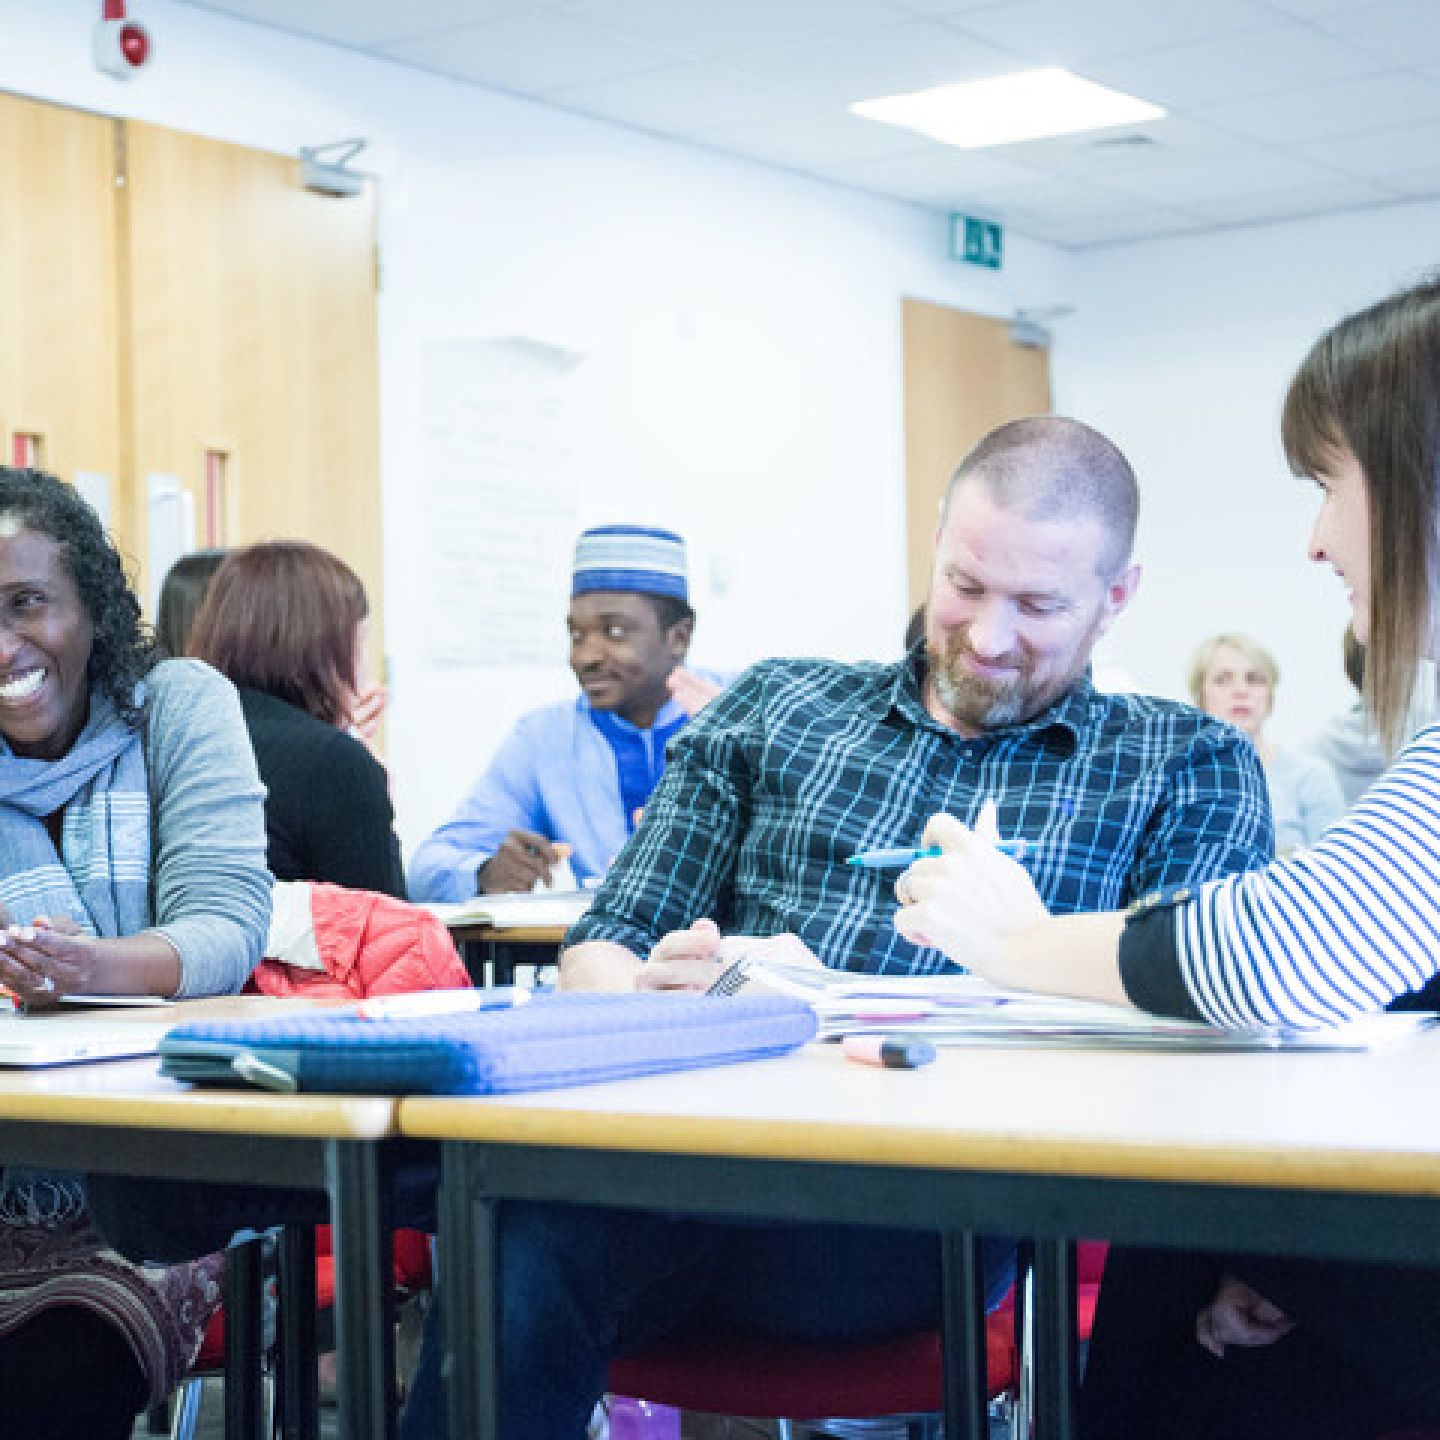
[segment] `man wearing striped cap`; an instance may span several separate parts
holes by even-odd
[[[419,847],[410,870],[411,895],[422,901],[460,901],[474,894],[530,890],[537,881],[550,885],[567,846],[576,880],[601,876],[627,839],[664,768],[665,744],[719,688],[716,678],[683,668],[696,617],[689,604],[684,540],[671,530],[616,523],[588,529],[577,539],[569,611],[570,663],[583,693],[575,700],[547,706],[522,716],[484,774],[453,815]]]

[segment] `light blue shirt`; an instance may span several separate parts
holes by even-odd
[[[496,852],[510,830],[523,829],[572,846],[571,863],[578,880],[602,876],[628,839],[631,827],[623,807],[617,761],[610,743],[594,723],[589,702],[583,697],[541,708],[522,716],[481,778],[452,815],[416,850],[408,870],[411,894],[415,900],[457,902],[476,894],[476,870]],[[684,710],[671,699],[659,710],[653,729],[630,728],[657,750],[662,742],[653,733],[684,717]],[[616,715],[617,724],[627,728],[629,723]]]
[[[1276,852],[1282,856],[1299,847],[1313,845],[1346,811],[1346,801],[1334,771],[1318,758],[1301,750],[1276,749],[1264,767],[1274,821]]]

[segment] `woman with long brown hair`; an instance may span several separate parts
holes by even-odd
[[[266,806],[269,865],[276,879],[322,881],[405,897],[405,884],[385,770],[352,731],[367,694],[363,655],[368,605],[363,585],[348,565],[324,549],[304,541],[270,541],[235,550],[217,570],[189,635],[188,653],[209,663],[236,684],[261,776],[269,791]]]

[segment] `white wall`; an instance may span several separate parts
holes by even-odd
[[[586,354],[578,402],[582,522],[630,517],[677,525],[693,542],[701,662],[736,666],[762,653],[891,654],[904,617],[899,299],[904,293],[988,313],[1073,301],[1077,313],[1056,323],[1056,404],[1110,432],[1135,459],[1145,493],[1140,550],[1149,572],[1139,597],[1102,654],[1145,686],[1179,694],[1192,645],[1218,627],[1250,629],[1275,649],[1284,667],[1276,738],[1299,738],[1349,698],[1337,661],[1345,606],[1335,582],[1302,557],[1313,503],[1307,487],[1289,477],[1276,442],[1278,405],[1290,373],[1321,328],[1435,263],[1440,206],[1430,203],[1069,254],[1013,238],[998,277],[944,261],[942,224],[927,214],[155,0],[144,8],[157,42],[155,66],[129,85],[95,75],[88,63],[90,0],[1,0],[0,88],[283,151],[359,133],[373,142],[366,161],[382,176],[381,386],[388,627],[395,695],[390,743],[403,836],[413,844],[522,708],[571,690],[560,652],[563,594],[556,594],[556,663],[522,671],[439,670],[428,659],[420,360],[432,338],[528,335]]]
[[[1342,592],[1328,569],[1307,562],[1305,548],[1318,499],[1313,486],[1291,477],[1278,443],[1278,418],[1285,387],[1313,340],[1343,314],[1374,301],[1440,262],[1440,204],[1423,203],[1077,253],[1075,315],[1058,323],[1054,365],[1057,405],[1099,426],[1118,441],[1137,465],[1143,496],[1139,551],[1148,568],[1141,593],[1104,648],[1146,688],[1182,695],[1189,658],[1198,641],[1222,628],[1248,631],[1274,651],[1283,669],[1272,736],[1279,741],[1305,738],[1353,698],[1340,667],[1340,637],[1349,614]]]
[[[372,140],[365,162],[382,176],[381,389],[388,639],[393,693],[390,751],[402,836],[410,846],[440,817],[522,708],[572,691],[561,648],[564,595],[556,593],[556,664],[529,670],[441,670],[429,662],[420,371],[425,343],[436,338],[526,335],[586,354],[577,402],[582,522],[638,518],[681,528],[696,551],[697,661],[735,667],[765,653],[828,653],[847,658],[895,654],[905,618],[899,300],[905,294],[995,315],[1069,300],[1069,256],[1014,238],[999,276],[946,261],[943,221],[931,214],[623,130],[157,0],[143,7],[156,44],[154,66],[127,84],[95,75],[88,63],[89,27],[98,8],[87,0],[1,0],[0,88],[281,151],[359,134]]]

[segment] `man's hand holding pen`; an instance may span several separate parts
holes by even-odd
[[[651,951],[648,961],[637,971],[635,989],[704,993],[717,978],[727,962],[721,959],[722,938],[714,920],[700,919],[684,930],[671,932],[662,937]]]
[[[551,883],[552,869],[561,858],[561,853],[552,842],[542,835],[517,829],[510,832],[493,855],[477,870],[477,888],[479,893],[486,894],[529,892],[537,882],[547,886]]]
[[[788,964],[821,964],[811,950],[794,934],[784,934],[767,937],[741,936],[722,937],[714,921],[700,918],[685,930],[672,932],[662,937],[651,952],[648,962],[639,968],[635,981],[636,989],[700,993],[708,991],[724,970],[742,953],[750,958],[769,959]]]

